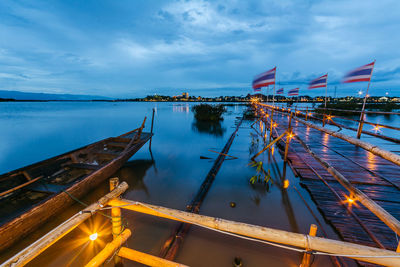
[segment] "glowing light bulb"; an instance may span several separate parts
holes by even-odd
[[[94,233],[90,235],[89,238],[92,242],[93,241],[97,239],[98,235],[97,233]]]
[[[380,126],[376,125],[376,127],[375,125],[373,129],[376,131],[379,131],[380,130]]]
[[[358,94],[360,95],[364,92],[361,91],[359,91]]]
[[[289,180],[284,180],[283,188],[284,187],[286,190],[289,186]]]
[[[273,125],[273,127],[277,127],[277,123],[273,123],[272,127]]]

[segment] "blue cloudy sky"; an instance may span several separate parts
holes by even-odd
[[[192,95],[214,96],[225,95],[245,95],[251,91],[251,80],[255,75],[277,65],[277,81],[285,88],[289,89],[300,86],[302,94],[309,93],[306,88],[309,80],[329,72],[330,93],[336,85],[338,95],[355,95],[357,91],[366,87],[367,83],[340,84],[341,77],[349,70],[376,60],[371,91],[371,95],[400,95],[400,0],[322,1],[279,0],[263,1],[163,1],[137,0],[133,1],[115,0],[16,1],[0,0],[0,90],[16,90],[32,92],[90,94],[118,97],[139,97],[154,93],[172,95],[187,91]],[[315,88],[310,95],[323,94],[323,90]]]

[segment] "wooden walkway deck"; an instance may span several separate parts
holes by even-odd
[[[288,160],[296,175],[300,177],[301,183],[309,192],[312,198],[325,218],[345,241],[376,247],[383,247],[387,249],[396,250],[399,241],[395,233],[370,211],[360,203],[353,203],[350,210],[356,215],[354,216],[345,208],[351,204],[338,200],[332,190],[336,191],[343,201],[350,195],[324,167],[311,156],[295,138],[290,141]],[[304,125],[293,119],[292,124],[293,132],[305,142],[313,151],[330,164],[342,174],[356,187],[396,218],[400,220],[400,167],[365,150],[340,139]],[[288,115],[275,111],[274,119],[278,125],[273,133],[274,138],[286,130],[288,123]],[[285,147],[282,140],[278,145],[281,149]],[[368,231],[379,241],[374,241]],[[362,223],[357,223],[356,216]]]

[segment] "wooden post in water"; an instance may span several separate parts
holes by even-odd
[[[311,262],[310,261],[311,255],[307,253],[305,253],[303,257],[302,263],[301,263],[300,267],[309,267]],[[309,236],[316,236],[317,230],[317,226],[315,224],[311,224],[309,232]],[[307,251],[312,251],[308,248],[306,248]],[[308,244],[307,245],[308,247]]]
[[[121,209],[115,207],[111,209],[112,225],[112,230],[113,240],[115,240],[119,237],[122,232],[122,224]],[[110,191],[113,191],[119,184],[119,179],[118,177],[114,177],[109,180]],[[115,266],[122,266],[122,260],[117,254],[114,258],[114,262]]]
[[[323,115],[323,122],[322,120],[323,124],[323,128],[325,126],[326,118],[325,112]]]
[[[153,129],[154,119],[155,110],[153,107],[152,111],[152,115],[151,128],[151,135],[149,144],[149,148],[151,151],[152,137],[153,133]]]
[[[305,119],[307,122],[308,114],[308,107],[306,107],[306,110]]]
[[[291,124],[292,117],[293,113],[291,111],[290,114],[289,120],[287,133],[285,150],[284,155],[284,162],[287,162],[287,158],[288,154],[289,145],[292,133]]]

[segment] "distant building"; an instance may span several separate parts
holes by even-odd
[[[182,97],[188,99],[189,97],[189,93],[185,92],[183,94],[182,92]]]

